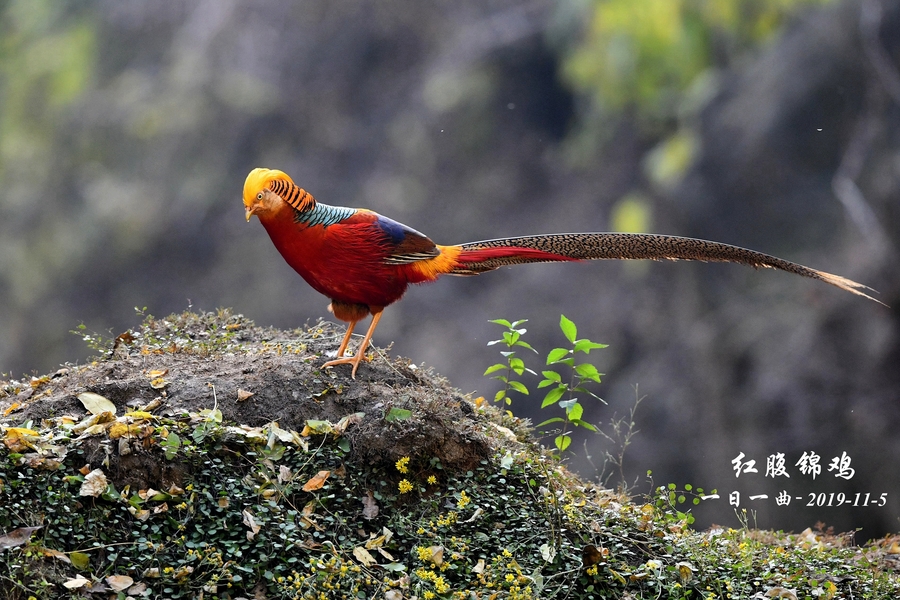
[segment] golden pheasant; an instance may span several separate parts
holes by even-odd
[[[658,259],[733,262],[752,266],[778,269],[825,282],[858,295],[875,300],[860,290],[869,288],[854,281],[751,250],[712,241],[654,234],[606,233],[581,233],[538,235],[441,246],[418,231],[369,210],[332,206],[319,203],[282,171],[258,168],[248,174],[242,193],[246,219],[257,216],[284,258],[314,289],[331,299],[329,310],[339,319],[349,323],[335,360],[325,362],[324,367],[351,363],[354,377],[385,307],[399,300],[410,284],[433,281],[442,275],[474,275],[503,266],[526,263],[607,259]],[[370,314],[373,319],[355,356],[344,356],[355,325]]]

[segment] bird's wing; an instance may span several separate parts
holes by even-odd
[[[390,250],[383,260],[386,264],[401,265],[432,259],[439,255],[440,251],[434,242],[423,234],[407,226],[386,217],[378,215],[374,223],[384,234],[387,238]]]

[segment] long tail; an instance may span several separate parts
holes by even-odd
[[[461,250],[456,260],[457,266],[449,273],[459,275],[472,275],[496,269],[503,266],[527,263],[611,259],[693,260],[715,262],[734,262],[758,268],[772,268],[819,280],[877,302],[881,302],[862,291],[871,289],[864,285],[842,277],[741,247],[705,240],[665,235],[621,233],[573,233],[529,236],[467,243],[460,245]]]

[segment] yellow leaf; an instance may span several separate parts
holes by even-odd
[[[68,555],[73,565],[77,568],[83,570],[88,568],[90,563],[90,558],[86,553],[78,552],[72,552]]]
[[[161,377],[159,377],[152,380],[150,384],[153,389],[162,389],[169,385],[168,381]]]
[[[306,482],[302,488],[303,491],[309,492],[321,489],[331,473],[329,470],[323,470]]]
[[[22,452],[27,449],[36,449],[32,442],[40,441],[38,432],[24,428],[12,427],[5,429],[4,444],[13,452]]]
[[[141,428],[140,426],[131,424],[131,425],[119,422],[115,422],[110,426],[108,435],[111,439],[115,439],[126,436],[132,436],[138,434]]]
[[[3,416],[7,416],[11,413],[17,409],[21,407],[21,404],[17,402],[14,402],[4,411]]]
[[[138,410],[132,412],[128,412],[123,416],[129,417],[135,420],[145,420],[152,419],[153,415],[149,412]]]

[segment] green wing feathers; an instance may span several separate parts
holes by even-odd
[[[866,286],[845,278],[741,247],[705,240],[666,235],[619,233],[573,233],[529,236],[467,243],[460,245],[461,251],[457,259],[458,266],[451,273],[461,275],[472,275],[509,265],[528,263],[611,259],[690,260],[712,262],[730,262],[743,264],[757,268],[772,268],[823,281],[847,291],[880,302],[860,290],[871,290]]]

